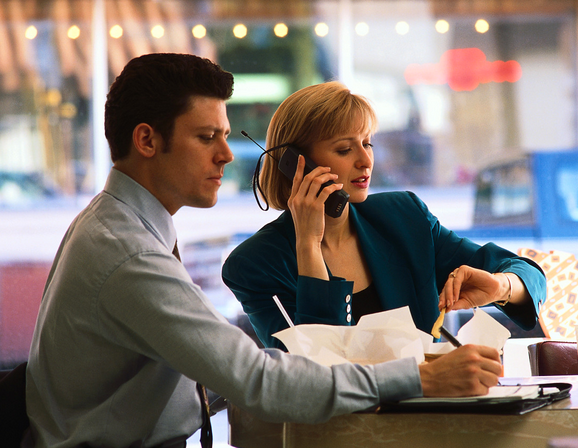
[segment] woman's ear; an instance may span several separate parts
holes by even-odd
[[[148,124],[144,123],[140,123],[134,128],[132,138],[134,147],[140,155],[146,158],[151,158],[158,152],[160,152],[162,143],[162,139],[158,133]]]

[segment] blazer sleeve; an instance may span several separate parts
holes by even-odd
[[[271,335],[289,326],[273,300],[273,295],[277,295],[294,324],[310,324],[351,325],[351,296],[354,283],[331,275],[329,281],[298,275],[295,249],[290,242],[277,232],[268,229],[259,232],[243,242],[233,250],[223,265],[222,274],[223,281],[231,290],[242,305],[258,337],[265,346],[286,349],[282,343]]]
[[[511,318],[517,325],[526,330],[534,328],[538,318],[539,308],[546,298],[546,278],[541,268],[532,260],[517,255],[493,243],[489,243],[481,246],[465,238],[461,238],[454,232],[442,226],[435,216],[430,213],[425,205],[414,195],[414,200],[427,216],[431,226],[436,256],[436,281],[440,293],[451,271],[462,265],[466,265],[492,273],[509,272],[516,274],[524,284],[531,298],[530,302],[523,306],[508,304],[504,306],[495,305]]]

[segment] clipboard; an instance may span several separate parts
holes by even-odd
[[[531,387],[536,388],[537,393],[529,396],[519,395],[511,395],[496,397],[489,397],[485,396],[456,398],[429,398],[411,399],[394,402],[386,402],[376,409],[375,413],[440,413],[521,415],[525,414],[569,397],[572,385],[568,383],[545,383],[532,385],[520,385],[519,388]]]

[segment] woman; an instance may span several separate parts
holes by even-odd
[[[416,326],[429,333],[441,309],[461,309],[495,303],[524,329],[533,328],[537,320],[537,309],[546,296],[546,279],[537,265],[493,244],[480,246],[444,228],[421,200],[410,192],[368,194],[374,161],[371,140],[377,126],[376,114],[365,99],[352,93],[339,82],[330,82],[304,88],[290,96],[282,103],[272,118],[267,135],[267,148],[289,144],[301,149],[319,166],[304,177],[304,159],[300,157],[294,179],[288,179],[276,167],[286,145],[264,157],[260,181],[262,195],[275,208],[286,212],[237,247],[223,265],[223,280],[242,304],[261,341],[268,347],[284,347],[273,335],[288,325],[271,297],[277,295],[295,324],[312,323],[352,325],[364,314],[409,306]],[[324,202],[331,193],[343,188],[351,197],[344,211],[337,219],[324,213]],[[329,181],[335,182],[320,191],[321,186]]]

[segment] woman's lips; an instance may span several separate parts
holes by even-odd
[[[370,177],[368,176],[362,176],[360,177],[355,179],[351,181],[351,184],[356,187],[361,189],[365,189],[369,187],[369,181]]]

